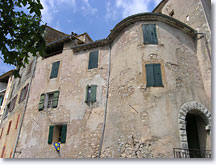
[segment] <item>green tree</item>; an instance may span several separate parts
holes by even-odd
[[[15,65],[16,69],[14,73],[15,77],[19,77],[19,71],[21,67],[25,67],[25,64],[29,64],[29,58],[30,54],[36,56],[38,51],[42,57],[46,46],[44,37],[43,36],[45,28],[45,25],[41,25],[41,11],[40,11],[43,7],[39,0],[0,0],[0,51],[3,56],[2,61],[3,59],[4,63]]]

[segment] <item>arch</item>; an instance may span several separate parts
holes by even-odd
[[[179,113],[178,120],[179,126],[180,140],[181,148],[185,148],[188,149],[188,144],[186,130],[186,121],[185,121],[187,113],[190,111],[191,112],[200,114],[202,118],[203,118],[206,123],[206,130],[210,130],[211,126],[211,114],[205,106],[200,103],[196,101],[193,101],[185,103],[181,106]]]

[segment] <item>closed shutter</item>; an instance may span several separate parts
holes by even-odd
[[[3,98],[5,97],[1,96],[0,97],[0,106],[1,106],[3,102]]]
[[[91,100],[89,101],[93,102],[97,101],[96,100],[97,86],[95,85],[91,85]]]
[[[161,69],[161,65],[159,64],[154,64],[154,74],[155,86],[159,87],[163,87],[162,80]]]
[[[65,143],[66,141],[67,127],[67,125],[62,125],[61,134],[61,143]]]
[[[145,65],[146,69],[146,73],[147,85],[145,86],[149,87],[154,86],[154,80],[155,82],[154,77],[154,73],[153,64],[147,64]]]
[[[40,111],[44,109],[44,104],[45,98],[45,94],[41,94],[40,99],[38,110]]]
[[[3,134],[4,128],[1,129],[0,140]]]
[[[54,91],[54,94],[52,102],[52,108],[56,108],[58,106],[59,92],[60,91],[56,91],[55,93]]]
[[[49,129],[48,143],[48,144],[52,144],[53,134],[54,126],[50,126]]]
[[[89,60],[89,64],[88,69],[91,69],[99,67],[98,66],[98,49],[97,51],[91,52],[90,53]]]
[[[29,82],[25,87],[25,91],[23,101],[25,99],[28,91]]]
[[[56,61],[58,62],[54,62],[52,65],[52,69],[50,77],[50,79],[55,78],[58,76],[58,73],[60,61]]]
[[[17,94],[12,100],[11,102],[9,111],[11,112],[15,107],[17,96]]]
[[[89,100],[88,95],[89,97],[88,91],[89,93],[89,85],[86,86],[86,92],[85,101],[87,104]]]
[[[7,133],[6,135],[9,135],[10,130],[12,122],[12,119],[9,123]]]
[[[156,25],[154,24],[145,24],[142,26],[143,32],[144,44],[158,44],[157,34],[156,29]]]

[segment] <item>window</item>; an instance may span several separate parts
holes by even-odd
[[[145,65],[146,69],[146,75],[147,83],[147,87],[163,87],[162,80],[161,69],[161,65],[159,64],[147,64]]]
[[[87,104],[96,102],[96,100],[97,86],[95,85],[90,85],[92,86],[87,85],[86,90],[86,96],[85,101]]]
[[[3,134],[4,128],[1,129],[0,140]]]
[[[169,16],[173,17],[174,13],[174,10],[172,10],[169,14]]]
[[[31,62],[28,67],[27,71],[26,75],[27,73],[27,75],[31,73],[33,62]]]
[[[12,119],[9,123],[7,133],[6,135],[9,135],[10,130],[12,122]]]
[[[39,104],[39,108],[38,106],[39,111],[41,111],[45,108],[57,108],[58,104],[59,95],[59,91],[54,91],[56,92],[53,92],[45,94],[43,94],[45,93],[41,94]]]
[[[66,142],[67,126],[66,124],[62,125],[51,125],[49,128],[48,143],[48,144],[52,144],[52,142],[59,142],[64,143]]]
[[[5,144],[2,149],[1,158],[5,157],[4,156],[5,150]]]
[[[156,25],[154,24],[143,24],[142,26],[143,32],[144,44],[158,44],[157,34],[156,29]]]
[[[20,115],[19,113],[17,119],[15,129],[17,129],[20,117]]]
[[[0,107],[2,105],[4,97],[3,95],[0,95]]]
[[[95,51],[91,52],[90,53],[89,58],[89,62],[88,69],[91,69],[99,67],[98,66],[98,50]]]
[[[60,61],[56,61],[58,62],[55,62],[52,64],[52,68],[50,76],[50,79],[55,78],[58,76],[58,73]]]
[[[8,112],[14,111],[13,110],[15,107],[17,96],[18,95],[16,95],[7,106],[7,109],[6,107],[4,118],[6,118],[8,114]]]
[[[28,89],[28,85],[30,84],[27,84],[21,91],[20,98],[19,99],[19,103],[20,103],[25,99]]]

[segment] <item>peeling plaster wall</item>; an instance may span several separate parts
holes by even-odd
[[[94,50],[90,50],[74,54],[70,48],[71,43],[65,43],[63,53],[44,59],[38,58],[35,76],[32,83],[31,92],[29,98],[29,102],[25,116],[20,138],[17,149],[20,153],[15,154],[15,158],[84,158],[94,158],[98,156],[98,152],[101,135],[104,116],[105,98],[106,93],[108,61],[108,48],[104,47],[98,48],[99,52],[99,59],[98,68],[88,70],[89,52]],[[67,124],[67,132],[66,143],[61,145],[61,149],[60,154],[57,153],[53,145],[48,144],[49,125],[62,124],[62,123]],[[51,92],[56,90],[60,91],[59,99],[57,108],[46,109],[39,112],[38,107],[40,96],[43,93]],[[97,100],[94,104],[89,106],[85,103],[86,89],[86,85],[93,85],[97,85]],[[50,74],[53,62],[60,61],[58,77],[50,80]]]
[[[189,0],[191,1],[185,0],[169,0],[163,8],[162,10],[162,14],[170,15],[168,14],[174,9],[174,13],[173,18],[179,20],[188,25],[194,29],[198,32],[203,34],[198,35],[197,42],[197,55],[199,62],[200,69],[202,76],[203,81],[205,90],[207,94],[209,100],[211,100],[211,27],[210,23],[211,15],[211,0]]]
[[[180,147],[180,143],[178,119],[179,112],[181,105],[188,101],[195,100],[203,104],[210,109],[210,103],[206,95],[200,71],[199,62],[196,55],[196,44],[195,40],[186,34],[164,23],[158,22],[138,22],[125,28],[113,42],[111,52],[111,65],[110,82],[106,126],[102,152],[102,158],[109,158],[173,158],[173,148]],[[161,63],[162,78],[164,87],[146,87],[145,63]],[[141,26],[146,23],[152,23],[156,24],[159,43],[158,45],[143,45],[142,29]]]

